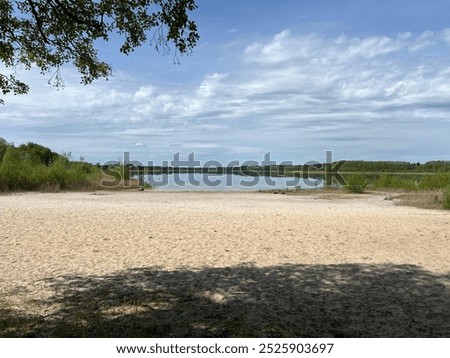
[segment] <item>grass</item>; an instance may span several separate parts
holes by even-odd
[[[379,179],[372,184],[375,189],[396,189],[404,192],[392,198],[398,199],[397,204],[427,209],[450,209],[450,173],[433,173],[435,174],[425,175],[419,178],[414,176],[405,176],[381,175]]]
[[[435,190],[433,191],[421,191],[405,193],[394,195],[390,197],[392,200],[396,200],[396,205],[411,206],[424,209],[450,209],[450,208],[445,206],[444,202],[444,198],[443,191],[439,190]]]
[[[396,204],[428,209],[450,209],[450,173],[435,173],[420,176],[414,175],[405,175],[383,174],[376,176],[367,176],[360,174],[345,176],[347,183],[345,190],[350,193],[364,193],[368,188],[376,192],[388,190],[402,193],[397,195],[391,196],[392,199],[398,199]]]
[[[394,189],[390,188],[386,189],[378,189],[364,190],[363,193],[370,194],[385,195],[385,200],[394,200],[396,205],[410,206],[425,209],[450,210],[450,186],[444,190],[419,190],[409,191],[402,189]],[[332,200],[338,200],[354,198],[362,194],[360,191],[353,191],[346,189],[334,189],[323,188],[316,190],[295,190],[291,189],[283,190],[265,190],[260,192],[277,194],[298,195],[302,195],[306,196],[313,195],[319,199]]]

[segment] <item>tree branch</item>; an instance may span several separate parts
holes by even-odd
[[[78,16],[67,8],[61,1],[57,0],[47,0],[47,3],[55,9],[55,5],[59,8],[73,21],[79,24],[83,24],[92,27],[101,32],[105,30],[100,22],[92,21],[86,21]]]
[[[35,5],[32,0],[27,0],[28,4],[30,5],[31,11],[36,21],[37,26],[38,30],[42,37],[44,42],[47,43],[49,43],[49,41],[47,37],[43,31],[43,28],[41,20],[36,10]]]

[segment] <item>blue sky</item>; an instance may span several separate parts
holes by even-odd
[[[143,162],[171,160],[178,151],[182,159],[192,152],[199,161],[217,160],[225,164],[233,160],[262,160],[269,151],[273,160],[303,163],[310,160],[325,161],[325,150],[333,150],[333,159],[429,161],[427,160],[450,160],[450,2],[445,1],[267,0],[212,1],[198,0],[198,8],[192,15],[199,27],[201,38],[192,56],[181,57],[181,65],[174,65],[170,54],[163,56],[147,45],[128,56],[119,55],[115,41],[100,45],[100,54],[113,68],[114,72],[109,81],[100,80],[89,86],[80,85],[78,73],[69,64],[61,69],[65,85],[60,91],[46,83],[52,74],[42,76],[35,71],[16,70],[16,75],[30,84],[31,90],[27,96],[4,96],[6,104],[0,107],[0,137],[17,144],[33,141],[49,147],[58,152],[71,152],[76,160],[81,156],[93,163],[121,159],[124,152],[131,152],[131,159]]]

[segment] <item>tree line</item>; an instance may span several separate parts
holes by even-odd
[[[450,183],[450,161],[429,161],[425,163],[415,163],[400,161],[347,161],[309,165],[288,165],[225,167],[203,168],[142,167],[125,166],[122,170],[117,170],[114,165],[104,167],[99,164],[95,165],[81,161],[72,161],[70,153],[59,154],[44,146],[31,142],[17,146],[0,137],[0,192],[28,190],[54,191],[65,190],[83,190],[98,189],[102,175],[115,177],[118,172],[128,174],[128,176],[121,174],[118,180],[130,179],[132,174],[153,174],[190,172],[223,174],[289,176],[307,174],[331,173],[338,168],[340,173],[352,175],[357,174],[357,177],[345,176],[351,182],[356,181],[358,186],[364,186],[368,183],[372,183],[374,188],[398,188],[410,190],[423,189],[438,189],[447,187]],[[120,162],[116,167],[120,168]]]

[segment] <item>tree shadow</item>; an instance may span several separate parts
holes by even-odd
[[[138,268],[103,276],[66,276],[44,282],[52,291],[51,297],[44,302],[29,302],[46,307],[46,314],[33,314],[5,307],[0,308],[0,336],[21,337],[450,337],[450,275],[437,275],[413,265],[381,265],[343,264],[339,265],[285,265],[263,268],[250,265],[223,268],[181,269],[169,271],[158,268]]]

